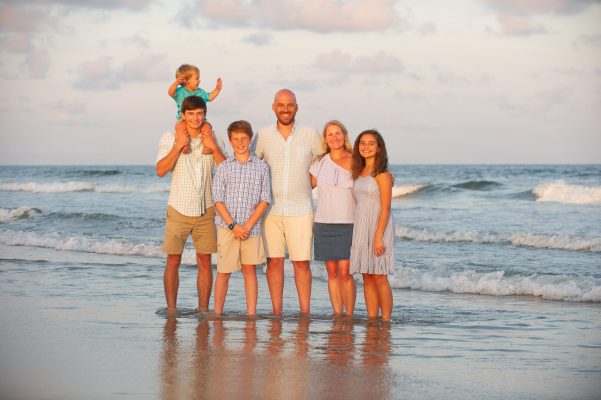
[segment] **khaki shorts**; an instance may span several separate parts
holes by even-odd
[[[303,216],[283,216],[269,215],[265,217],[264,222],[263,238],[265,243],[266,255],[270,258],[278,258],[286,256],[286,245],[290,261],[306,261],[311,259],[313,227],[313,212]]]
[[[266,262],[264,251],[263,241],[261,236],[251,237],[242,241],[235,238],[233,232],[219,225],[218,230],[218,248],[217,271],[223,273],[229,273],[239,271],[242,264],[247,265],[256,265]]]
[[[165,236],[162,251],[168,254],[182,254],[188,237],[192,235],[193,243],[197,253],[204,254],[208,254],[215,253],[217,248],[216,242],[215,211],[214,207],[208,208],[203,216],[192,217],[183,215],[172,207],[168,205],[165,232]]]

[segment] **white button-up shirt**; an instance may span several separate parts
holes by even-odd
[[[211,190],[212,182],[212,169],[215,164],[212,154],[202,155],[203,147],[199,134],[196,138],[191,138],[190,143],[191,152],[187,154],[181,153],[171,173],[171,183],[168,204],[184,215],[193,217],[203,215],[207,209],[213,206]],[[157,163],[169,154],[175,143],[175,132],[167,132],[162,135],[158,146]],[[223,141],[216,136],[215,141],[225,156]]]
[[[303,216],[312,212],[312,192],[309,168],[314,158],[323,151],[322,138],[314,128],[295,125],[291,134],[285,140],[279,132],[276,124],[261,129],[256,136],[251,148],[256,156],[265,160],[270,165],[272,182],[272,202],[269,214],[281,216]]]

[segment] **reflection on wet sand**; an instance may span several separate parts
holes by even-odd
[[[160,366],[162,399],[230,399],[312,399],[316,398],[335,399],[389,398],[393,384],[389,364],[391,349],[390,331],[387,325],[342,318],[331,320],[312,320],[308,318],[280,319],[211,319],[201,316],[195,329],[189,330],[191,321],[178,322],[176,318],[167,318],[163,333],[163,346]]]

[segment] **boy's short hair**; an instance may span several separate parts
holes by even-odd
[[[177,80],[180,76],[182,76],[187,80],[192,76],[195,74],[199,76],[200,75],[200,71],[199,70],[196,66],[188,64],[182,64],[177,70],[175,75]]]
[[[228,134],[228,139],[231,140],[232,134],[235,132],[239,132],[246,133],[249,137],[251,140],[253,136],[253,132],[252,127],[249,122],[242,120],[238,121],[234,121],[229,125],[227,130]]]
[[[207,111],[207,107],[205,102],[201,97],[195,96],[189,96],[183,100],[181,107],[181,114],[183,115],[186,111],[190,110],[203,109],[205,112],[205,116]]]

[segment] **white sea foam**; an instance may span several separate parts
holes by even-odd
[[[503,243],[510,244],[517,247],[527,247],[542,248],[558,250],[581,251],[601,252],[601,238],[584,238],[575,236],[561,235],[552,235],[525,233],[497,234],[483,232],[471,231],[459,232],[461,231],[433,231],[425,229],[418,229],[401,226],[396,226],[396,237],[403,239],[425,242],[436,242],[440,243],[457,242],[490,243]]]
[[[28,246],[46,248],[62,251],[67,251],[102,254],[125,256],[140,256],[154,258],[163,258],[164,254],[162,253],[160,244],[146,243],[132,243],[126,240],[97,240],[79,236],[63,236],[57,233],[39,233],[8,230],[0,231],[0,243],[10,246]],[[193,249],[185,249],[182,258],[182,263],[188,265],[196,265],[196,257]]]
[[[41,214],[41,210],[35,208],[31,208],[26,206],[22,206],[22,207],[11,209],[0,208],[0,223],[9,221],[14,220],[28,218],[37,215]]]
[[[586,186],[569,184],[562,180],[555,181],[542,183],[535,188],[534,188],[532,192],[538,202],[555,202],[577,204],[601,204],[601,186]]]
[[[396,184],[392,189],[392,198],[396,198],[408,195],[416,192],[429,185],[421,184],[408,184],[406,185],[400,185],[396,186]]]
[[[471,270],[459,272],[440,271],[424,271],[408,267],[398,267],[395,273],[391,278],[391,286],[395,288],[407,288],[417,290],[440,292],[446,291],[454,293],[477,294],[504,296],[510,296],[519,295],[540,297],[551,300],[576,301],[601,301],[601,279],[565,276],[539,275],[525,276],[521,275],[511,276],[506,276],[502,270],[490,273],[479,273]]]
[[[70,181],[68,182],[40,183],[36,182],[16,183],[4,183],[0,184],[0,190],[7,191],[21,191],[39,193],[53,193],[76,192],[80,192],[117,193],[129,193],[140,192],[144,193],[157,192],[165,192],[169,191],[169,184],[159,184],[147,187],[140,187],[128,185],[122,185],[116,184],[106,185],[77,181]]]

